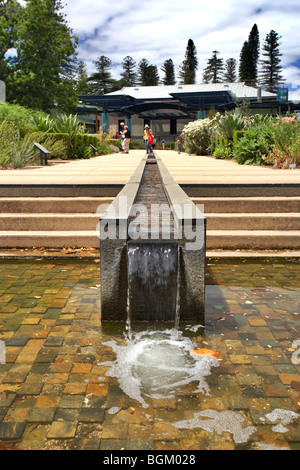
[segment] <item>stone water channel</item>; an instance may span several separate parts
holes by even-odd
[[[204,321],[205,305],[204,301],[205,289],[205,220],[204,215],[187,196],[172,177],[159,157],[153,155],[142,160],[136,171],[100,220],[100,239],[101,309],[102,321],[128,321],[128,314],[131,321],[172,321],[176,323],[179,317],[184,321],[194,319]]]
[[[139,227],[140,236],[138,241],[129,241],[128,246],[128,319],[131,323],[135,321],[169,321],[177,325],[179,312],[178,303],[179,279],[179,247],[178,242],[175,238],[174,225],[174,217],[164,190],[157,165],[156,158],[148,157],[145,169],[137,195],[135,204],[145,210],[138,213],[135,219],[136,223]]]

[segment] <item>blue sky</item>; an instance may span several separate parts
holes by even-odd
[[[113,76],[118,79],[121,71],[121,62],[126,55],[130,55],[137,63],[143,58],[147,58],[151,64],[157,65],[159,69],[166,59],[172,58],[176,68],[180,65],[184,57],[188,39],[192,38],[196,46],[199,65],[197,81],[201,83],[203,70],[206,66],[213,50],[218,50],[224,60],[233,57],[238,60],[241,49],[254,23],[258,25],[261,47],[267,34],[273,29],[281,36],[281,46],[283,75],[290,90],[290,98],[300,98],[300,0],[223,0],[173,0],[173,2],[162,0],[143,1],[139,0],[112,1],[104,0],[64,0],[65,12],[70,25],[80,40],[78,58],[86,62],[89,73],[94,71],[93,60],[102,55],[110,57],[114,63]]]

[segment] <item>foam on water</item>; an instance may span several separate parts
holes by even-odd
[[[236,443],[242,443],[247,442],[249,438],[256,430],[256,428],[252,426],[243,426],[245,419],[240,413],[232,411],[227,411],[219,412],[215,410],[208,410],[210,409],[195,413],[194,418],[177,422],[173,425],[177,428],[186,428],[190,429],[197,428],[201,428],[209,432],[215,432],[219,434],[226,432],[230,432],[235,442]]]
[[[147,331],[134,334],[125,345],[121,345],[112,340],[103,344],[111,347],[117,356],[115,361],[100,363],[110,367],[105,375],[117,378],[122,389],[127,395],[141,403],[143,407],[149,407],[145,398],[159,399],[173,396],[179,388],[191,383],[195,382],[195,392],[209,393],[209,388],[204,378],[211,374],[211,369],[219,365],[218,359],[208,356],[192,355],[191,350],[195,348],[195,344],[188,338],[183,337],[182,333],[175,330],[166,330],[162,332],[154,331]]]

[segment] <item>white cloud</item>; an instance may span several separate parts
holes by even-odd
[[[164,0],[153,0],[146,2],[134,0],[107,2],[107,0],[72,0],[65,7],[69,24],[80,39],[79,58],[87,62],[89,73],[94,70],[93,61],[101,55],[107,55],[116,65],[115,74],[119,74],[121,62],[126,55],[131,55],[138,63],[143,57],[160,68],[165,59],[172,58],[177,68],[184,58],[187,42],[190,37],[196,45],[199,62],[198,80],[201,81],[202,72],[213,50],[218,50],[224,60],[234,56],[238,61],[241,49],[254,23],[258,25],[261,47],[267,33],[274,29],[281,37],[282,64],[284,68],[283,75],[288,80],[292,80],[298,69],[293,71],[293,65],[299,57],[300,30],[299,25],[300,5],[299,0],[248,0],[242,2],[238,0],[209,0],[175,0],[171,2]]]

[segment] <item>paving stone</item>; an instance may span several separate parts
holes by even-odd
[[[20,422],[16,423],[8,422],[3,422],[1,423],[0,424],[0,439],[2,440],[19,439],[21,438],[25,428],[25,423]]]
[[[45,423],[51,423],[53,420],[56,410],[56,408],[33,408],[28,418],[28,422]]]
[[[72,438],[74,437],[76,432],[77,422],[66,422],[54,421],[51,425],[50,429],[47,435],[48,438],[57,439],[63,439]]]
[[[102,423],[104,419],[104,409],[94,408],[82,408],[80,411],[79,417],[78,421],[85,423]]]

